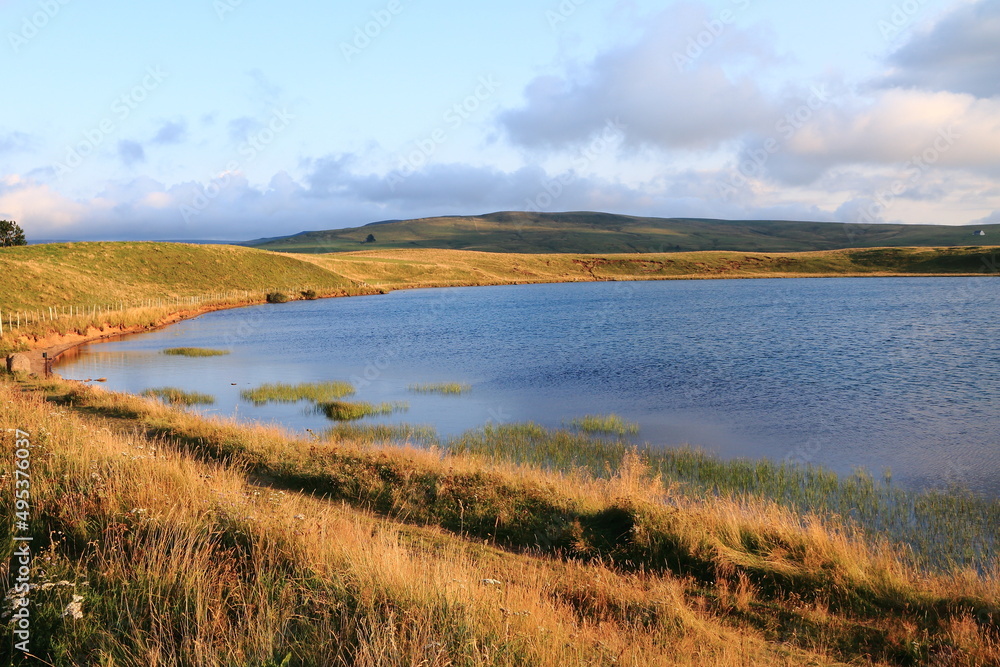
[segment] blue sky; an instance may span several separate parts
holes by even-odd
[[[595,2],[580,0],[470,4],[443,0],[377,0],[340,5],[308,0],[280,4],[253,0],[177,0],[171,3],[62,0],[0,0],[0,77],[8,94],[0,118],[0,218],[16,219],[34,239],[248,239],[390,219],[509,210],[600,210],[638,215],[961,224],[1000,221],[1000,0],[847,0],[837,3],[782,3],[745,0]]]

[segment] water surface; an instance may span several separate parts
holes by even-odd
[[[58,365],[59,374],[78,379],[108,377],[108,388],[135,392],[167,385],[214,394],[218,403],[205,411],[320,431],[330,423],[301,404],[256,407],[239,399],[239,391],[265,382],[354,381],[359,401],[408,401],[409,412],[366,421],[430,424],[446,437],[491,422],[536,421],[552,427],[586,414],[615,412],[641,425],[640,439],[667,447],[688,442],[727,457],[744,456],[817,463],[847,474],[861,466],[878,475],[891,467],[894,482],[913,487],[942,487],[953,483],[1000,496],[1000,281],[988,277],[753,280],[570,284],[402,291],[380,296],[294,302],[210,313],[156,332],[88,346]],[[407,390],[410,383],[463,382],[474,386],[463,396],[420,395]],[[230,356],[192,359],[158,354],[163,348],[183,346],[225,348]]]

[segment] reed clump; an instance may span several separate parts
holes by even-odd
[[[198,405],[211,405],[215,403],[215,397],[211,395],[198,392],[192,392],[173,387],[150,388],[142,392],[143,396],[155,397],[172,405],[183,405],[187,406]]]
[[[293,384],[279,383],[268,383],[249,390],[242,390],[240,394],[242,399],[260,405],[273,402],[280,403],[293,403],[301,401],[323,402],[335,400],[355,394],[355,389],[350,383],[338,381],[327,381],[323,382]]]
[[[634,435],[640,433],[638,424],[626,421],[620,416],[613,414],[608,415],[587,415],[581,418],[570,420],[570,426],[585,433],[592,433],[616,435]]]
[[[316,409],[330,419],[336,421],[352,421],[362,419],[369,416],[386,415],[407,410],[408,406],[404,403],[397,402],[376,404],[365,402],[325,401],[316,403]]]
[[[430,383],[426,384],[413,384],[409,385],[408,390],[417,393],[431,394],[435,393],[447,395],[459,395],[471,392],[472,388],[471,385],[462,383]]]
[[[199,358],[200,357],[207,357],[224,356],[231,353],[226,350],[221,350],[204,348],[186,347],[168,348],[161,351],[162,354],[170,356],[179,356]]]

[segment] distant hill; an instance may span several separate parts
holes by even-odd
[[[875,225],[764,220],[760,221],[736,221],[677,218],[650,218],[591,212],[547,213],[500,212],[479,216],[461,216],[378,222],[355,228],[305,232],[291,236],[251,241],[244,245],[285,252],[318,253],[381,249],[426,248],[518,253],[640,253],[726,250],[751,252],[796,252],[850,248],[932,246],[972,246],[1000,243],[1000,225],[964,226],[881,224]],[[370,234],[376,238],[373,244],[362,243]],[[976,230],[986,231],[986,237],[973,235]]]

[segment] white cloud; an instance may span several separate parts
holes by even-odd
[[[53,234],[59,234],[69,230],[78,231],[75,226],[93,206],[73,201],[54,191],[47,185],[15,175],[7,175],[0,179],[0,219],[10,219],[18,222],[30,238],[48,237]]]
[[[883,92],[868,100],[851,99],[839,106],[833,105],[824,109],[785,142],[768,165],[769,174],[784,182],[811,182],[831,168],[853,164],[895,165],[904,170],[922,167],[993,170],[1000,161],[1000,100],[981,100],[965,94],[896,89]]]
[[[681,3],[650,19],[642,37],[636,43],[605,52],[586,65],[561,74],[538,77],[525,88],[525,106],[502,113],[499,120],[514,143],[531,148],[562,147],[583,142],[611,119],[618,119],[625,127],[626,143],[667,148],[699,149],[712,148],[751,131],[766,131],[780,115],[781,100],[771,99],[759,86],[759,68],[778,59],[756,34],[721,21],[714,26],[718,36],[713,35],[713,21],[720,21],[701,4]]]

